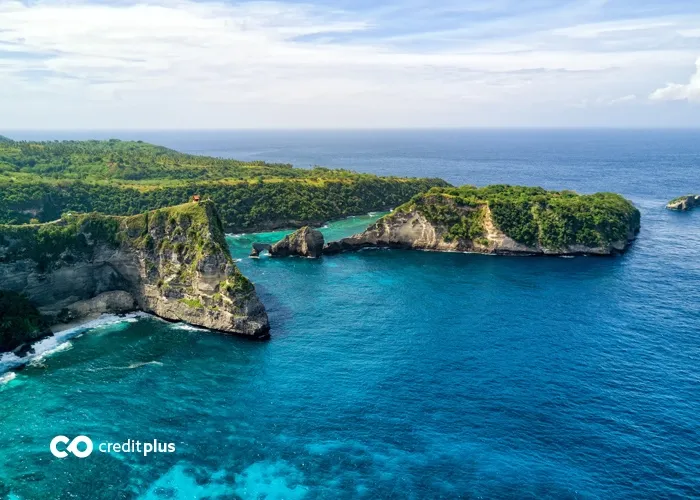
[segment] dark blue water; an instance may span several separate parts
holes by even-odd
[[[393,251],[370,251],[319,260],[246,258],[251,240],[273,240],[285,233],[230,237],[229,242],[242,270],[254,281],[271,316],[273,339],[267,343],[255,343],[143,318],[92,328],[24,370],[3,375],[0,394],[0,495],[29,498],[684,498],[700,496],[700,258],[700,213],[673,213],[662,208],[667,199],[686,192],[700,192],[700,143],[697,132],[548,131],[466,132],[136,134],[141,138],[187,151],[243,158],[348,167],[381,173],[440,176],[454,183],[504,182],[589,191],[619,191],[640,206],[643,229],[632,250],[620,258],[535,259]],[[86,459],[55,459],[48,451],[48,442],[57,434],[90,436],[96,443],[132,439],[174,442],[176,453],[151,455],[94,453]],[[334,223],[324,230],[329,239],[351,234],[373,219],[368,216]]]

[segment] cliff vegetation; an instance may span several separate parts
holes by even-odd
[[[324,255],[370,247],[404,248],[453,252],[473,252],[506,255],[609,255],[625,251],[640,229],[640,212],[628,201],[614,193],[599,193],[591,195],[580,195],[570,191],[547,191],[541,188],[503,185],[493,185],[485,187],[434,188],[399,207],[392,213],[379,220],[362,233],[329,244],[324,247]]]
[[[35,142],[3,140],[0,144],[0,223],[19,224],[33,222],[46,222],[57,219],[65,212],[97,212],[114,215],[132,215],[189,201],[196,194],[212,199],[218,206],[227,232],[318,224],[327,220],[397,206],[434,186],[448,186],[443,180],[387,177],[324,168],[300,169],[287,164],[242,161],[185,154],[139,141],[89,141]]]
[[[627,240],[630,229],[638,232],[640,224],[640,213],[628,200],[615,193],[598,193],[590,195],[580,195],[571,191],[548,191],[538,187],[530,187],[503,185],[493,185],[485,187],[464,186],[457,188],[434,188],[422,195],[418,195],[409,202],[397,208],[397,212],[415,210],[424,215],[430,222],[447,228],[445,236],[446,241],[465,239],[477,241],[484,240],[487,234],[485,222],[488,213],[493,224],[508,237],[519,243],[529,246],[541,245],[548,248],[556,249],[574,245],[593,247],[605,246],[614,242]]]

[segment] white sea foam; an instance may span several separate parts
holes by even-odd
[[[143,313],[134,313],[125,316],[107,315],[103,315],[96,319],[59,332],[52,336],[39,341],[35,343],[31,346],[34,352],[20,358],[13,353],[6,353],[0,356],[0,374],[21,365],[30,363],[35,365],[39,364],[51,355],[73,348],[73,344],[68,340],[75,338],[89,330],[124,323],[132,323],[138,321],[139,318],[149,316]]]
[[[129,365],[126,369],[133,369],[140,368],[140,367],[152,365],[153,366],[163,366],[163,363],[158,361],[149,361],[147,362],[143,362],[133,363]]]
[[[87,369],[87,371],[93,372],[111,370],[131,370],[139,368],[146,366],[163,366],[163,363],[158,361],[149,361],[145,362],[141,362],[133,363],[127,366],[110,366],[97,368]]]
[[[16,378],[16,373],[14,372],[10,372],[0,375],[0,386],[4,385],[8,383]]]
[[[41,344],[47,341],[52,339],[52,337],[41,342],[36,344],[34,348],[37,354],[33,355],[31,360],[29,364],[34,366],[41,365],[43,360],[52,355],[61,352],[72,349],[74,345],[69,341],[65,341],[54,346],[55,347],[45,348],[47,346]]]
[[[180,330],[199,332],[204,332],[208,331],[208,330],[204,328],[198,327],[184,323],[173,324],[172,328]]]

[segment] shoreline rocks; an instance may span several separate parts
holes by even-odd
[[[665,207],[670,210],[681,211],[687,211],[700,206],[700,195],[685,195],[670,201]]]
[[[0,352],[14,352],[17,356],[22,357],[31,351],[31,343],[41,340],[52,335],[48,322],[26,296],[12,291],[0,290]]]
[[[262,252],[267,251],[269,252],[272,245],[271,244],[257,243],[253,243],[252,249],[250,254],[248,255],[251,257],[258,257]]]
[[[325,242],[323,234],[319,231],[310,227],[306,226],[286,236],[281,240],[271,245],[259,243],[254,243],[251,253],[253,257],[257,256],[263,251],[268,251],[271,257],[277,257],[298,256],[310,258],[318,258],[322,256]]]

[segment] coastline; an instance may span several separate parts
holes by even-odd
[[[216,331],[178,321],[173,321],[140,311],[133,311],[120,314],[100,313],[93,313],[80,319],[66,323],[57,323],[49,327],[53,335],[45,337],[25,346],[22,351],[25,355],[19,356],[12,351],[0,353],[0,377],[5,376],[17,369],[21,370],[33,362],[65,349],[65,345],[88,330],[99,327],[125,322],[133,322],[142,317],[155,318],[170,324],[178,324],[190,329],[198,331]],[[326,227],[330,223],[366,216],[371,217],[386,213],[390,213],[391,209],[386,209],[369,212],[353,214],[344,217],[315,223],[315,227]],[[280,231],[292,231],[296,229],[288,224],[283,227],[234,233],[226,233],[225,237],[238,238],[256,234]],[[305,225],[299,222],[301,228]],[[3,382],[9,382],[9,378]],[[293,221],[295,224],[299,221]]]
[[[33,362],[38,362],[55,353],[67,349],[71,340],[78,337],[87,331],[96,328],[125,322],[129,323],[137,321],[142,317],[156,317],[142,312],[135,312],[122,315],[104,314],[74,322],[58,325],[56,329],[52,328],[53,335],[34,342],[29,347],[29,351],[23,356],[18,356],[12,352],[0,353],[0,377],[10,372],[22,369]]]

